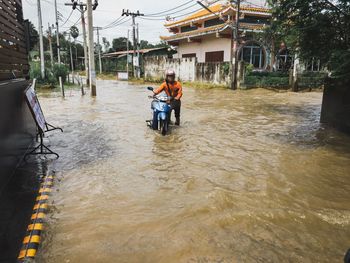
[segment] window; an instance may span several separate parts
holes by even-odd
[[[242,19],[240,19],[240,22],[246,23],[263,24],[269,24],[270,22],[270,18],[264,17],[247,16],[246,16]]]
[[[196,26],[192,26],[188,25],[189,26],[185,26],[181,27],[181,31],[182,33],[192,31],[197,29],[197,27]]]
[[[221,24],[225,23],[224,22],[224,21],[218,18],[213,19],[209,20],[208,20],[204,22],[204,27],[209,27]]]
[[[206,52],[205,55],[205,62],[223,62],[224,60],[224,51],[215,51],[213,52]]]
[[[294,59],[292,55],[288,49],[284,47],[282,48],[281,48],[276,56],[276,59],[275,66],[277,70],[285,72],[292,68],[294,61]]]
[[[194,57],[195,58],[196,57],[196,53],[188,53],[186,54],[182,54],[182,58],[190,58]]]
[[[319,59],[313,58],[311,60],[307,61],[306,66],[306,70],[309,71],[321,71],[323,69],[323,65],[321,63]]]
[[[240,52],[240,59],[246,62],[247,63],[251,64],[255,67],[253,68],[263,68],[265,64],[265,55],[262,47],[258,45],[247,45],[242,48]]]

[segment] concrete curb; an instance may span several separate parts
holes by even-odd
[[[41,235],[44,229],[44,220],[47,214],[48,208],[48,201],[50,193],[51,193],[54,180],[54,177],[51,175],[46,175],[41,184],[39,192],[37,197],[36,202],[33,208],[33,212],[27,230],[25,237],[24,236],[22,247],[18,256],[18,262],[23,262],[29,259],[33,259],[35,257],[41,241]]]

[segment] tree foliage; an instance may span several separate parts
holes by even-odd
[[[350,78],[350,69],[349,65],[350,49],[350,0],[344,0],[269,0],[269,4],[272,6],[273,16],[273,21],[270,29],[273,35],[278,39],[283,39],[289,47],[292,47],[297,50],[301,58],[305,60],[312,58],[320,59],[322,63],[327,65],[335,77],[346,77]]]

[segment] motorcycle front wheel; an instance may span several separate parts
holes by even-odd
[[[168,125],[167,121],[161,120],[160,121],[160,125],[161,133],[164,137],[167,133],[168,129]]]

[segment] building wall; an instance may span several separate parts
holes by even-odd
[[[328,79],[324,86],[323,100],[322,105],[321,118],[321,122],[328,124],[346,132],[350,134],[350,81],[344,82]]]
[[[191,42],[181,42],[178,47],[178,57],[181,58],[183,54],[196,53],[197,59],[199,63],[204,63],[205,61],[205,53],[207,52],[218,51],[224,51],[224,62],[229,62],[231,54],[230,51],[231,40],[227,38],[217,38],[214,36],[204,37],[201,43]]]

